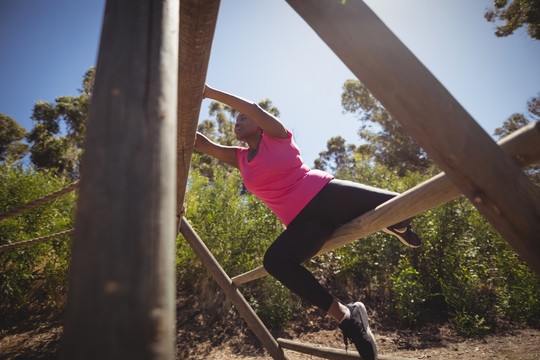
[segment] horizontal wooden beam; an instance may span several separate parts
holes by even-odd
[[[463,194],[467,196],[480,212],[528,264],[540,274],[540,192],[511,158],[500,149],[490,137],[429,71],[388,28],[362,0],[337,1],[333,0],[286,0],[404,128],[407,133],[416,141],[447,175]]]
[[[282,348],[291,350],[327,359],[336,360],[357,360],[361,358],[351,343],[352,350],[348,350],[339,349],[304,343],[281,338],[278,338],[277,341]],[[405,358],[386,355],[377,355],[378,359],[383,360],[411,360]]]
[[[398,222],[417,215],[430,209],[452,200],[460,196],[461,192],[445,174],[442,173],[414,187],[367,213],[355,219],[336,230],[317,255],[322,254],[380,230]],[[526,126],[500,141],[499,145],[519,162],[522,167],[540,161],[540,121]],[[260,278],[268,274],[263,266],[232,278],[233,282],[238,285]],[[540,261],[535,263],[528,264],[540,276]]]

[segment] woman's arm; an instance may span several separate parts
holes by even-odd
[[[244,114],[255,122],[264,132],[273,137],[278,138],[285,139],[289,137],[287,130],[281,122],[274,116],[263,109],[257,104],[232,94],[227,93],[210,87],[206,84],[203,95],[206,98],[210,98],[226,104],[232,107],[238,111]]]
[[[204,153],[214,157],[225,163],[234,167],[239,168],[237,156],[237,147],[227,146],[220,145],[213,142],[203,135],[197,131],[196,135],[195,148]]]

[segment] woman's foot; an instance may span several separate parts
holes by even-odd
[[[350,311],[350,317],[343,320],[339,325],[339,327],[343,333],[346,348],[348,344],[349,339],[355,346],[362,360],[377,360],[377,351],[375,339],[368,325],[367,313],[364,304],[361,302],[357,302],[353,304],[346,305]]]
[[[404,244],[412,248],[417,248],[421,246],[422,242],[418,235],[412,229],[411,225],[408,225],[404,228],[398,228],[394,225],[382,230],[387,233],[395,236]]]

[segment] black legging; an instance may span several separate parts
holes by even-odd
[[[301,263],[311,258],[318,252],[335,229],[344,224],[396,196],[396,193],[346,181],[334,179],[329,182],[308,204],[295,218],[286,229],[274,242],[267,251],[264,258],[264,266],[267,271],[289,289],[303,298],[326,312],[330,307],[334,298],[328,292]],[[408,223],[407,219],[399,225]]]

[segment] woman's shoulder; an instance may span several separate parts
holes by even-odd
[[[287,131],[288,137],[286,138],[280,138],[274,137],[263,131],[262,135],[263,137],[263,139],[265,139],[269,141],[284,142],[289,142],[293,141],[291,132],[288,129]]]

